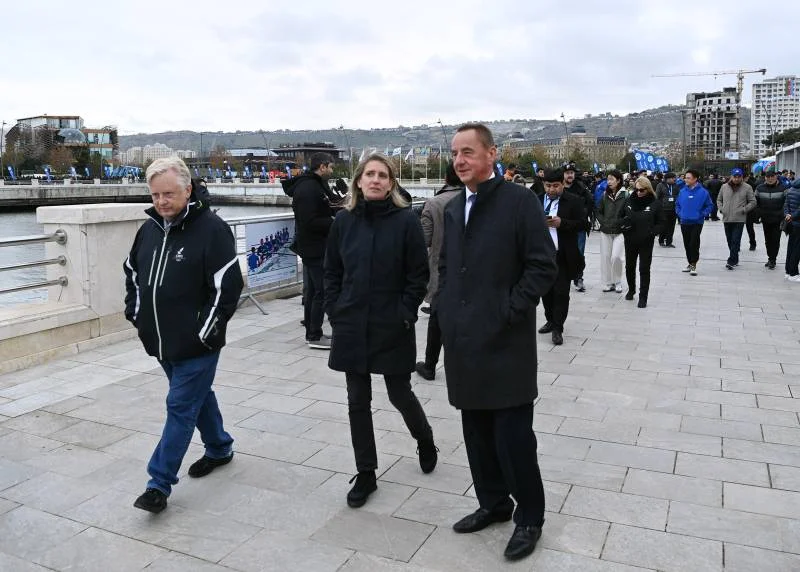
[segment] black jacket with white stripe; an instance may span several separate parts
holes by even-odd
[[[226,326],[235,311],[244,284],[236,253],[235,239],[229,225],[210,210],[208,204],[193,196],[183,214],[167,225],[152,207],[146,211],[150,218],[138,230],[130,253],[123,266],[126,277],[125,315],[135,326],[147,353],[163,361],[183,360],[219,350],[225,345]]]

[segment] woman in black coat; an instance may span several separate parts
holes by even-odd
[[[638,258],[639,262],[640,286],[638,308],[645,308],[647,304],[650,282],[650,273],[655,235],[660,234],[663,223],[663,215],[661,202],[657,200],[651,182],[645,177],[639,177],[634,182],[632,194],[628,197],[621,213],[626,259],[626,274],[628,289],[625,300],[633,300],[636,290],[636,263]]]
[[[326,309],[333,331],[329,368],[346,374],[351,435],[358,473],[354,478],[355,484],[346,497],[350,507],[361,507],[376,488],[377,457],[371,411],[371,373],[383,374],[391,403],[400,411],[411,434],[417,441],[421,469],[428,474],[436,467],[437,455],[431,428],[420,404],[412,390],[410,380],[416,361],[415,324],[419,307],[425,295],[429,276],[426,246],[420,222],[400,193],[391,163],[382,155],[372,154],[359,164],[354,174],[348,203],[336,217],[328,237],[324,267]]]

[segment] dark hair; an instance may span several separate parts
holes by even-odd
[[[664,179],[677,178],[675,173],[673,172],[668,172],[664,175]]]
[[[622,173],[617,169],[613,169],[608,171],[607,176],[612,176],[616,178],[620,183],[621,184],[624,179]]]
[[[493,135],[489,128],[485,124],[474,122],[469,122],[460,126],[456,131],[456,133],[460,133],[472,130],[476,131],[478,137],[482,144],[487,148],[495,146]]]
[[[507,170],[512,171],[516,171],[517,167],[518,166],[514,163],[510,163],[507,168]]]
[[[458,176],[455,170],[453,162],[449,161],[446,168],[445,175],[445,183],[450,186],[463,186],[463,183]]]
[[[542,178],[543,181],[552,183],[559,182],[564,182],[564,172],[560,167],[555,169],[546,169]]]
[[[312,172],[316,172],[321,166],[328,165],[334,163],[334,159],[332,155],[324,152],[319,152],[311,155],[310,160],[309,170]]]
[[[693,168],[685,170],[685,174],[692,174],[696,179],[700,180],[702,176],[699,170]]]

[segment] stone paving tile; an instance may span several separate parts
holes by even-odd
[[[458,534],[448,528],[437,528],[412,558],[410,564],[421,567],[444,571],[450,570],[457,571],[483,572],[491,570],[531,570],[530,559],[509,563],[503,556],[503,552],[514,528],[508,522],[503,525],[495,525],[476,533],[468,534]]]
[[[113,486],[111,482],[102,483],[91,479],[77,479],[51,472],[47,472],[32,477],[12,487],[3,490],[1,494],[5,498],[27,506],[53,514],[63,514],[67,509],[73,508],[95,496],[104,490]]]
[[[80,421],[50,435],[50,438],[72,444],[92,449],[101,449],[119,441],[133,434],[133,431],[118,428],[113,426],[95,423],[90,421]]]
[[[558,434],[589,439],[634,445],[641,429],[636,425],[619,424],[611,422],[603,422],[589,421],[581,419],[567,418],[562,422],[558,428]]]
[[[681,425],[681,431],[687,433],[725,437],[757,441],[763,441],[761,427],[759,424],[735,421],[716,419],[708,419],[684,416]]]
[[[774,383],[741,382],[733,381],[726,381],[722,383],[722,391],[744,393],[782,397],[792,397],[790,389],[785,383],[782,385]]]
[[[587,456],[587,460],[625,467],[638,468],[671,473],[675,462],[675,452],[666,450],[620,444],[600,442],[594,442]]]
[[[26,464],[67,476],[76,477],[83,477],[96,470],[114,462],[116,457],[103,452],[74,445],[63,445],[62,447],[40,454],[25,460]]]
[[[16,431],[12,431],[0,437],[0,460],[19,461],[25,461],[38,456],[44,453],[62,447],[63,443],[54,440]]]
[[[47,551],[53,546],[65,541],[85,530],[87,526],[25,506],[21,506],[0,516],[0,551],[22,558],[30,560]]]
[[[417,487],[445,492],[464,494],[473,482],[468,468],[460,466],[439,463],[433,473],[423,474],[416,459],[401,458],[381,476],[381,480]]]
[[[155,560],[144,570],[147,572],[230,572],[230,568],[217,565],[206,561],[181,554],[177,552],[169,552]]]
[[[770,474],[773,488],[800,492],[800,468],[777,465],[769,465]],[[799,514],[797,518],[800,518]]]
[[[44,437],[78,423],[76,419],[62,415],[58,415],[41,410],[39,410],[20,416],[19,416],[2,423],[3,428],[11,429],[39,436]]]
[[[366,552],[375,555],[408,562],[436,528],[432,526],[382,515],[373,514],[367,511],[351,511],[341,512],[313,535],[310,539],[329,545]]]
[[[603,521],[659,530],[663,530],[666,524],[669,503],[665,500],[648,497],[580,487],[572,487],[561,513]]]
[[[751,546],[797,553],[800,549],[800,539],[797,534],[800,529],[800,521],[772,517],[723,508],[704,507],[678,502],[672,502],[666,531],[690,536],[736,543]]]
[[[335,472],[356,474],[354,454],[351,447],[346,447],[334,445],[326,445],[321,443],[319,448],[311,455],[307,456],[303,463],[305,466],[328,470]],[[394,465],[400,457],[382,453],[378,453],[378,475],[379,475]]]
[[[664,532],[631,527],[618,524],[612,524],[603,553],[602,559],[671,572],[684,572],[690,570],[694,572],[719,571],[723,569],[723,550],[722,543],[717,541],[693,538]]]
[[[767,425],[762,425],[764,441],[779,444],[800,446],[800,429],[791,428]]]
[[[529,560],[533,566],[532,570],[568,572],[643,572],[649,569],[596,559],[569,553],[546,549],[540,549],[538,547]]]
[[[723,438],[723,455],[728,458],[732,458],[760,462],[782,464],[794,466],[800,466],[800,446],[796,446],[768,443],[757,443],[750,441]]]
[[[223,559],[220,563],[245,572],[256,572],[278,570],[330,571],[335,572],[352,556],[353,551],[324,544],[316,541],[293,538],[274,532],[264,531],[255,536]]]
[[[16,572],[46,572],[48,569],[19,558],[0,552],[0,570],[6,570]]]
[[[769,487],[769,476],[766,463],[762,463],[682,453],[678,453],[675,468],[675,474],[727,481]]]
[[[722,483],[718,481],[635,469],[630,469],[626,477],[622,492],[632,494],[718,507],[722,506]]]
[[[775,425],[798,428],[798,417],[794,412],[757,408],[722,405],[722,418],[732,420]]]
[[[725,571],[730,572],[751,572],[755,570],[768,570],[772,572],[795,572],[800,569],[800,556],[796,555],[727,543],[725,543]]]
[[[142,569],[161,556],[167,554],[166,550],[141,542],[94,528],[89,528],[68,540],[49,549],[42,554],[35,557],[35,561],[45,566],[59,570],[81,570],[81,572],[105,572],[113,562],[113,570],[121,572],[134,572]]]
[[[608,490],[617,491],[621,490],[627,470],[625,467],[602,463],[576,460],[542,455],[540,459],[540,467],[543,478],[547,480]]]
[[[763,514],[800,519],[800,493],[751,486],[734,483],[724,483],[725,506],[729,508]]]
[[[643,428],[637,441],[637,446],[650,447],[713,456],[721,456],[722,439],[718,437],[690,434],[682,432],[650,428]]]

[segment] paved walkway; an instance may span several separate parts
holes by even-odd
[[[413,443],[380,383],[375,383],[373,404],[381,474],[378,491],[361,510],[348,509],[344,499],[353,470],[343,375],[326,369],[326,356],[303,344],[299,299],[270,302],[268,317],[248,307],[237,314],[220,365],[216,388],[227,425],[237,441],[234,463],[201,480],[185,479],[175,488],[167,511],[156,517],[131,507],[146,482],[145,466],[162,427],[166,380],[156,364],[134,340],[0,377],[0,570],[160,571],[475,570],[615,571],[800,570],[800,320],[800,286],[783,281],[783,270],[767,271],[761,237],[757,253],[743,252],[741,268],[726,273],[721,222],[705,226],[699,277],[682,274],[682,249],[656,249],[650,307],[643,311],[617,294],[603,294],[598,283],[598,239],[589,238],[588,292],[574,295],[564,346],[553,348],[546,336],[539,337],[540,395],[535,416],[549,510],[543,536],[534,556],[512,566],[504,563],[501,554],[513,527],[509,522],[466,537],[451,532],[451,523],[475,508],[457,413],[447,402],[442,371],[431,384],[415,377],[415,388],[432,423],[442,459],[433,475],[420,473]],[[193,461],[203,450],[194,443],[187,459]],[[422,346],[426,318],[416,328]]]

